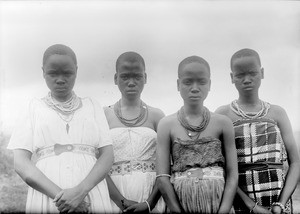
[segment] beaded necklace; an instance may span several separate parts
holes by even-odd
[[[237,100],[235,100],[231,103],[230,107],[233,112],[239,116],[246,119],[255,119],[265,117],[267,115],[270,108],[270,104],[266,102],[261,101],[261,110],[260,110],[257,112],[247,112],[243,111],[239,105],[238,106]]]
[[[210,119],[210,114],[209,110],[205,107],[203,108],[202,117],[203,118],[200,124],[197,126],[190,125],[186,118],[185,112],[183,107],[177,112],[177,116],[178,120],[180,123],[184,128],[189,138],[190,137],[192,139],[198,139],[202,131],[204,131],[209,123]],[[197,134],[192,134],[193,132]]]
[[[60,118],[66,123],[66,130],[68,134],[70,126],[69,124],[73,118],[74,116],[75,111],[82,107],[82,102],[80,98],[72,91],[72,95],[70,99],[64,102],[62,102],[55,100],[52,96],[50,91],[47,96],[43,98],[44,102],[57,113]]]
[[[138,116],[132,119],[126,119],[126,118],[122,116],[121,105],[121,100],[119,100],[114,106],[114,110],[115,114],[122,124],[123,124],[128,127],[136,127],[140,126],[144,124],[148,117],[148,108],[146,104],[142,101],[140,103],[140,112]]]

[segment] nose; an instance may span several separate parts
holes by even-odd
[[[65,84],[65,81],[63,77],[62,76],[58,76],[57,81],[56,79],[56,83],[60,85]]]
[[[191,92],[194,93],[198,93],[200,91],[197,83],[193,83],[192,85]]]
[[[128,84],[129,87],[134,87],[135,86],[135,82],[133,78],[130,78]]]
[[[252,80],[250,76],[251,75],[246,75],[244,78],[244,79],[243,83],[246,84],[248,84],[252,82]]]

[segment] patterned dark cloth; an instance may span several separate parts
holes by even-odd
[[[207,137],[194,140],[184,140],[178,139],[173,142],[172,149],[172,156],[174,165],[172,167],[172,175],[171,182],[185,213],[217,213],[222,199],[225,184],[225,180],[223,176],[207,179],[202,179],[198,177],[187,176],[183,178],[177,177],[176,174],[181,174],[181,173],[189,175],[190,171],[200,169],[204,170],[208,168],[212,170],[212,172],[216,171],[220,172],[221,171],[224,176],[224,170],[223,168],[225,159],[222,154],[222,144],[220,140],[212,137]],[[229,213],[234,213],[233,206]]]
[[[257,119],[245,119],[236,121],[233,123],[235,131],[235,138],[239,167],[239,187],[252,199],[260,205],[270,208],[273,202],[277,202],[282,188],[283,188],[285,176],[285,172],[283,169],[283,165],[286,160],[286,153],[280,130],[275,121],[267,118],[261,118]],[[236,209],[245,209],[245,207],[241,206],[244,203],[236,202],[239,200],[236,200],[234,205]],[[286,206],[288,212],[291,212],[291,201],[289,201]]]
[[[173,143],[172,150],[172,155],[173,161],[172,172],[182,172],[191,168],[195,168],[200,167],[200,168],[212,166],[219,166],[223,167],[225,160],[222,153],[222,144],[220,140],[215,138],[209,137],[204,137],[206,138],[201,138],[197,140],[185,140],[185,141],[178,139]]]

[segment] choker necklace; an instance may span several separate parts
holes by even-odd
[[[42,99],[47,105],[55,111],[58,115],[66,124],[66,128],[67,134],[69,131],[69,127],[70,127],[69,123],[70,123],[74,116],[75,111],[82,107],[82,102],[80,98],[72,91],[72,95],[71,98],[66,101],[62,102],[55,100],[52,96],[50,91],[47,96]]]
[[[148,108],[146,104],[142,101],[140,103],[140,112],[138,116],[132,119],[127,119],[122,116],[121,105],[121,100],[119,100],[114,106],[114,110],[115,114],[122,124],[128,127],[136,127],[140,126],[144,124],[148,117]]]
[[[186,131],[187,135],[192,139],[198,139],[201,133],[201,132],[205,130],[210,120],[210,114],[209,110],[205,107],[203,108],[202,117],[203,118],[201,122],[198,126],[194,126],[189,124],[186,118],[186,117],[183,106],[178,112],[177,112],[177,116],[178,120],[182,126],[183,126]],[[192,133],[197,133],[193,135]]]
[[[256,112],[247,112],[243,111],[237,102],[237,100],[234,100],[230,105],[231,110],[236,114],[241,117],[245,119],[255,119],[265,117],[267,115],[270,108],[270,104],[266,102],[261,101],[261,106],[262,106],[260,111]]]

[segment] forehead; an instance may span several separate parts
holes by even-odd
[[[118,65],[118,72],[121,73],[137,73],[144,72],[144,68],[143,63],[137,60],[121,60]]]
[[[210,72],[207,66],[201,63],[197,62],[191,62],[193,63],[189,63],[183,66],[182,67],[179,71],[179,78],[194,77],[205,77],[210,78]]]
[[[260,64],[257,58],[253,56],[247,56],[239,58],[238,58],[233,61],[233,71],[242,71],[255,70],[260,69]]]
[[[49,56],[46,61],[44,66],[46,67],[61,66],[70,66],[75,67],[76,65],[74,61],[71,56],[65,55],[56,54]]]

